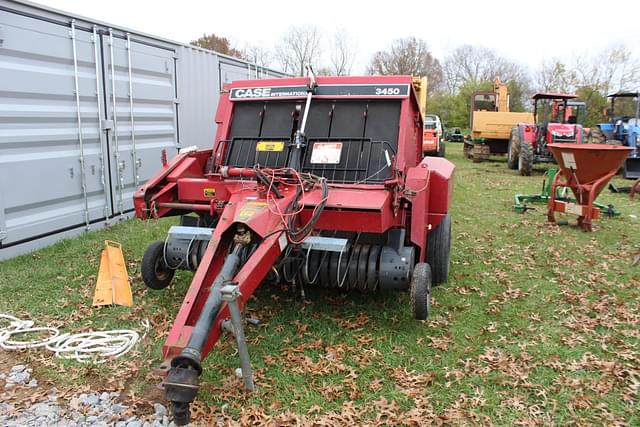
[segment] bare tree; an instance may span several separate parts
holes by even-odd
[[[397,74],[421,76],[427,76],[428,80],[428,91],[431,92],[435,91],[441,87],[443,80],[442,68],[439,61],[434,57],[428,48],[426,41],[412,37],[408,38],[398,39],[393,42],[390,49],[385,51],[379,51],[374,54],[368,67],[368,73],[384,75],[393,74]]]
[[[581,88],[588,88],[599,92],[605,96],[610,93],[619,90],[636,90],[640,84],[640,61],[632,56],[631,52],[623,45],[610,47],[594,55],[584,54],[575,57],[567,64],[557,59],[542,62],[536,74],[536,83],[538,90],[547,91],[573,92]]]
[[[275,56],[280,64],[282,71],[289,73],[294,73],[301,76],[305,74],[305,64],[309,63],[312,64],[317,63],[320,57],[321,51],[320,47],[321,39],[320,31],[315,26],[293,26],[288,29],[281,39],[275,50]]]
[[[203,34],[203,36],[195,40],[191,41],[191,44],[207,49],[215,51],[222,54],[239,58],[244,59],[242,52],[235,48],[231,46],[231,42],[227,38],[216,35],[212,33],[210,34]]]
[[[631,52],[625,45],[614,45],[593,56],[586,55],[576,56],[574,63],[574,72],[576,75],[576,84],[579,86],[588,86],[599,89],[604,96],[611,92],[619,90],[636,90],[640,84],[640,61],[632,56]]]
[[[493,81],[497,76],[503,81],[515,80],[519,82],[524,82],[528,81],[528,74],[524,67],[519,64],[510,61],[500,56],[493,50],[481,46],[463,45],[454,50],[451,54],[446,57],[443,64],[443,73],[446,86],[450,93],[455,93],[463,83],[470,81],[476,82],[485,81]]]
[[[551,60],[543,60],[535,76],[536,86],[537,90],[543,92],[572,92],[576,86],[576,72],[558,59],[555,58]]]
[[[330,50],[330,54],[331,70],[334,75],[340,76],[350,74],[354,62],[356,50],[355,44],[344,29],[339,29],[334,34],[331,41]]]
[[[262,47],[253,45],[255,46],[248,46],[243,49],[242,52],[244,59],[257,65],[263,67],[269,67],[273,59],[272,53],[268,50]]]

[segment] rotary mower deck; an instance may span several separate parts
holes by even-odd
[[[309,68],[309,77],[233,82],[221,96],[216,116],[217,132],[212,149],[180,153],[134,194],[136,215],[142,219],[182,215],[181,225],[172,227],[166,240],[152,243],[142,261],[142,276],[148,286],[157,290],[169,285],[176,268],[196,271],[162,351],[165,360],[161,366],[166,397],[171,403],[175,424],[186,424],[189,420],[189,404],[196,396],[204,359],[225,330],[235,334],[246,388],[253,389],[249,360],[240,312],[258,286],[271,281],[285,281],[301,286],[322,286],[346,291],[409,290],[413,317],[426,320],[430,310],[431,285],[447,281],[451,238],[451,220],[448,214],[453,182],[454,165],[443,158],[422,158],[422,118],[410,76],[346,77],[315,77]]]

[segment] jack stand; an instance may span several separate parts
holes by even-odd
[[[237,299],[242,296],[237,285],[224,285],[221,290],[221,296],[222,300],[227,302],[231,316],[231,325],[227,319],[222,325],[223,330],[231,332],[235,336],[241,365],[242,375],[244,382],[245,388],[250,391],[254,391],[255,388],[249,354],[242,323],[242,318]]]

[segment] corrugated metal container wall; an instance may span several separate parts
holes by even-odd
[[[258,69],[253,65],[198,48],[173,42],[20,1],[0,0],[0,260],[29,251],[131,215],[133,191],[159,169],[162,148],[172,157],[179,147],[193,146],[210,147],[215,134],[214,115],[222,85],[236,79],[282,76],[277,71]]]
[[[0,123],[0,192],[3,196],[4,224],[0,224],[5,233],[3,245],[11,244],[56,230],[64,229],[105,218],[110,212],[109,192],[105,192],[103,161],[105,147],[102,143],[98,111],[102,101],[96,93],[96,58],[91,32],[75,31],[75,42],[71,37],[70,28],[47,22],[6,12],[0,10],[0,25],[3,33],[0,51]],[[74,64],[74,44],[76,60]]]
[[[217,55],[187,46],[181,46],[178,51],[177,69],[178,73],[178,96],[180,100],[178,105],[179,141],[180,147],[196,146],[204,148],[212,145],[216,130],[215,117],[215,112],[219,98],[219,61]]]

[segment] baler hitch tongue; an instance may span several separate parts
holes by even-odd
[[[240,264],[240,254],[246,246],[244,242],[246,232],[236,234],[235,241],[232,252],[228,254],[220,271],[214,280],[209,293],[187,345],[178,356],[172,360],[171,367],[165,382],[165,398],[172,402],[172,409],[174,417],[174,422],[178,425],[185,425],[189,423],[189,403],[194,399],[198,392],[198,379],[202,371],[201,363],[203,348],[213,326],[222,304],[222,290],[225,285],[230,282],[236,273]]]

